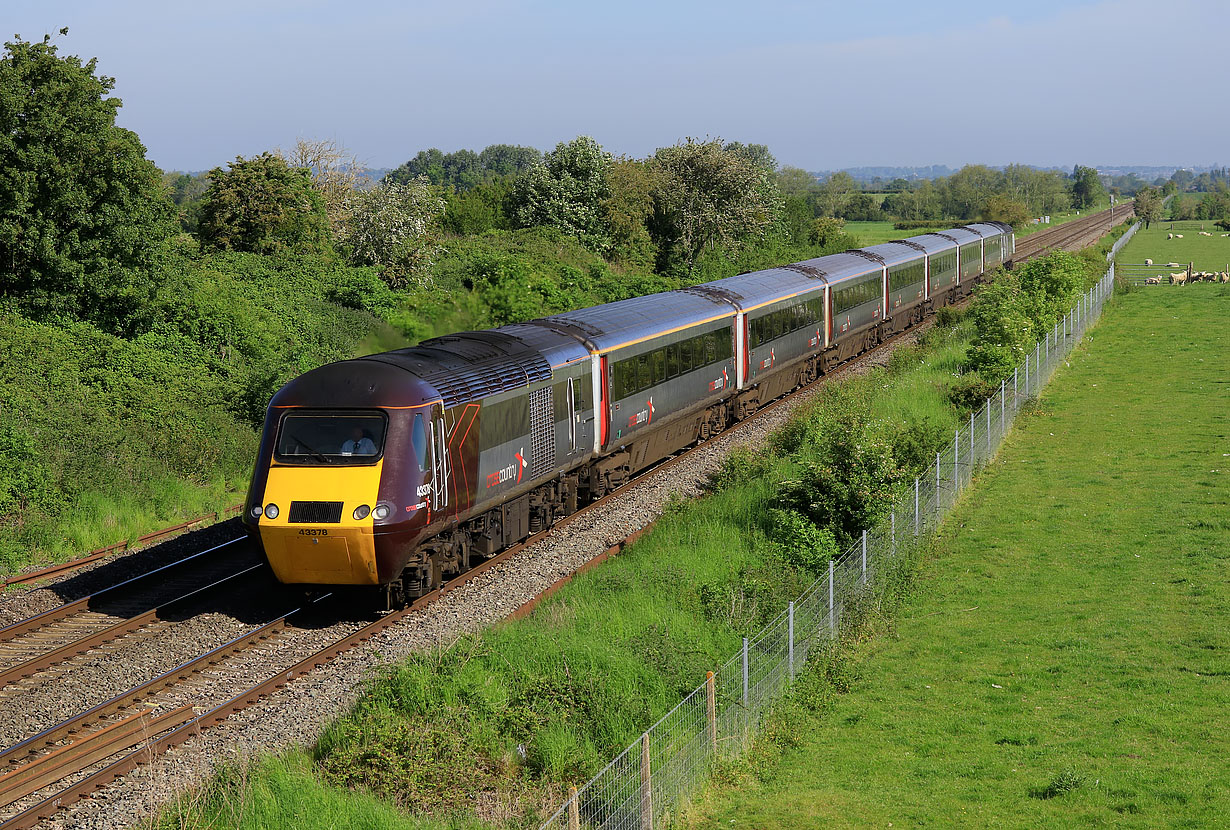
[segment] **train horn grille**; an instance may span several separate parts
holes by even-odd
[[[288,523],[340,523],[343,507],[343,502],[309,501],[292,501],[288,518]]]

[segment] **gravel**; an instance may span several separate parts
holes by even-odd
[[[652,471],[610,498],[603,510],[591,511],[379,635],[223,722],[47,821],[44,826],[61,828],[122,828],[148,819],[163,805],[207,780],[220,765],[231,765],[286,746],[311,744],[326,725],[353,705],[373,667],[429,649],[449,646],[462,636],[490,626],[635,531],[653,522],[670,496],[695,497],[732,448],[759,443],[823,388],[819,385],[805,390],[772,410],[713,439],[671,465]],[[246,684],[265,679],[361,626],[353,620],[320,629],[292,629],[258,649],[232,657],[226,672],[218,672],[188,692],[183,690],[163,697],[168,702],[191,702],[201,708],[219,704]],[[91,670],[136,677],[150,675],[170,660],[195,656],[200,645],[235,636],[248,625],[214,614],[174,626],[171,636],[141,643],[130,656],[101,655]],[[23,713],[0,700],[0,720],[16,718],[0,727],[1,745],[49,720],[57,702],[53,687],[44,696],[22,697]],[[882,352],[849,363],[837,377],[860,373],[888,358]],[[17,597],[0,602],[0,614],[37,606],[39,601]],[[225,536],[225,523],[174,541],[184,545],[210,531]],[[897,340],[895,345],[915,341],[929,323]],[[79,591],[94,571],[68,579]],[[150,565],[131,565],[134,572]]]

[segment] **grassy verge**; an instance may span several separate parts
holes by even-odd
[[[1117,256],[1118,261],[1125,263],[1143,263],[1147,257],[1156,263],[1177,262],[1184,268],[1190,263],[1198,271],[1221,271],[1230,269],[1230,238],[1211,221],[1185,220],[1156,222],[1148,230],[1142,227],[1133,237]],[[1183,238],[1166,238],[1173,234],[1182,234]],[[1212,236],[1200,236],[1201,229]]]
[[[1183,292],[1137,292],[1121,297],[1017,428],[975,489],[949,518],[916,593],[886,634],[854,645],[844,659],[808,675],[748,764],[733,769],[695,812],[691,827],[931,826],[1215,826],[1230,812],[1230,782],[1224,769],[1230,746],[1224,726],[1230,671],[1230,527],[1225,506],[1230,499],[1225,366],[1230,357],[1230,334],[1219,323],[1230,309],[1230,292],[1224,286],[1194,286]]]
[[[217,782],[161,817],[161,827],[325,826],[298,813],[303,798],[334,804],[354,801],[356,811],[368,809],[372,794],[405,814],[431,815],[431,826],[531,826],[558,802],[566,784],[583,782],[737,649],[741,637],[759,629],[824,568],[829,552],[850,533],[840,524],[819,529],[800,516],[779,509],[790,497],[783,484],[825,460],[833,442],[841,441],[846,460],[868,473],[859,483],[873,491],[913,476],[965,416],[949,399],[969,345],[967,324],[936,328],[923,347],[899,350],[888,369],[829,388],[766,447],[738,454],[724,467],[707,499],[672,504],[652,532],[617,559],[573,581],[530,617],[462,640],[451,648],[381,670],[355,709],[335,723],[312,749],[269,760]],[[850,489],[849,526],[864,524],[877,502]],[[285,797],[274,779],[293,779],[294,798]],[[800,529],[810,541],[800,545]]]

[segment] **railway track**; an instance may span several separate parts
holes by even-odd
[[[44,728],[0,751],[0,830],[31,827],[70,804],[111,783],[141,765],[333,659],[429,608],[443,597],[507,563],[551,534],[557,534],[605,509],[611,501],[650,478],[687,461],[693,452],[710,447],[712,439],[658,464],[607,495],[479,565],[404,608],[352,627],[347,633],[292,664],[263,670],[257,679],[243,667],[256,661],[254,652],[273,653],[284,647],[291,653],[296,633],[323,624],[343,611],[336,595],[326,594],[299,605],[157,675]],[[918,329],[889,339],[872,350],[845,363],[812,384],[774,402],[714,438],[725,437],[756,424],[789,403],[796,395],[880,360],[903,338],[917,336]],[[536,595],[517,605],[512,614],[521,615],[573,576],[570,572]],[[588,567],[618,552],[648,528],[644,527],[626,535],[584,567]],[[112,628],[130,626],[135,616],[90,633],[94,639]],[[230,676],[246,676],[251,680],[236,693]],[[34,618],[9,627],[14,632],[37,623]],[[53,609],[44,619],[61,615],[61,609]]]
[[[356,622],[323,647],[295,650],[300,633],[322,627],[345,608],[336,595],[326,594],[300,603],[156,675],[23,738],[0,752],[0,830],[33,826],[67,806],[108,785],[175,746],[190,739],[351,649],[406,621],[490,571],[509,563],[528,549],[603,510],[611,500],[682,463],[718,439],[735,437],[821,384],[883,361],[901,339],[915,337],[931,325],[930,321],[843,364],[814,383],[776,401],[707,442],[668,459],[599,500],[476,567],[406,607],[371,621]],[[1087,239],[1096,239],[1109,229],[1110,211],[1050,231],[1026,248],[1024,259]],[[0,672],[7,672],[64,646],[48,632],[36,658],[18,654],[17,637],[4,637],[37,618],[0,630]],[[77,617],[94,638],[130,625],[140,614],[125,617]],[[522,615],[574,575],[571,571],[510,609],[512,615]],[[575,569],[577,573],[616,553],[648,528],[642,525]],[[62,609],[55,609],[44,618],[47,625]],[[79,640],[61,633],[69,646]],[[1116,216],[1127,216],[1127,208],[1116,208]],[[14,643],[8,658],[3,646]],[[72,620],[74,611],[58,617]]]
[[[1123,203],[1106,210],[1027,236],[1017,240],[1014,261],[1019,264],[1055,250],[1076,251],[1096,241],[1133,214],[1132,203]]]

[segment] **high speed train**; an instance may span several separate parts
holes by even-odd
[[[623,484],[638,471],[724,429],[768,403],[968,295],[975,283],[1013,258],[1013,228],[1000,223],[978,223],[647,296],[638,297],[489,330],[458,333],[428,340],[414,347],[324,365],[284,385],[270,403],[243,517],[281,582],[310,585],[361,585],[384,589],[393,604],[423,593]]]

